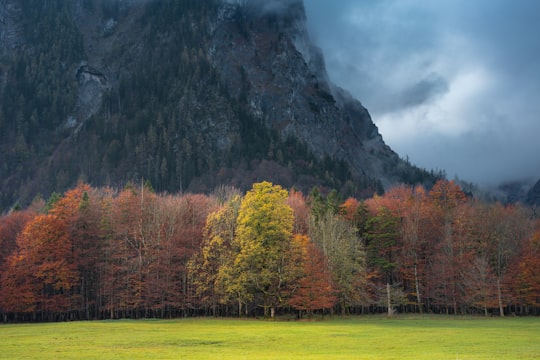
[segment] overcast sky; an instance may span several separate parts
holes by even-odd
[[[456,177],[484,185],[511,180],[540,178],[540,0],[305,0],[310,37],[323,50],[329,75],[334,83],[348,90],[369,110],[385,141],[402,157],[408,157],[412,163],[425,168],[445,170],[450,179]]]

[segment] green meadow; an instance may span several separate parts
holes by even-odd
[[[0,325],[0,359],[453,359],[540,359],[540,318],[505,318],[399,317],[392,319],[376,316],[345,318],[328,318],[317,321],[277,321],[198,318],[177,320],[130,320]]]

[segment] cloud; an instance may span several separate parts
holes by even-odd
[[[536,138],[540,131],[540,65],[537,60],[540,56],[540,24],[536,20],[536,14],[540,13],[540,2],[529,0],[510,2],[502,0],[453,0],[430,2],[418,0],[374,0],[329,2],[322,0],[305,0],[311,37],[323,50],[331,80],[348,90],[367,107],[387,143],[403,157],[408,156],[412,162],[429,169],[445,169],[449,175],[484,184],[529,177],[540,178],[540,142]]]
[[[245,6],[252,10],[255,9],[260,12],[264,14],[271,13],[282,13],[288,10],[290,6],[296,4],[301,3],[301,0],[221,0],[230,4],[235,4]]]
[[[427,77],[419,81],[408,88],[403,90],[398,99],[398,103],[402,104],[406,107],[413,107],[431,101],[438,96],[447,92],[448,90],[448,82],[438,74],[434,73],[429,73]]]

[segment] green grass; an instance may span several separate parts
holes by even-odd
[[[33,324],[0,325],[0,359],[330,359],[540,359],[540,318],[503,318],[400,317],[392,320],[376,316],[365,317],[337,318],[314,322],[213,319],[110,321]]]

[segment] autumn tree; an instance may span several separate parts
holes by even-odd
[[[302,247],[302,275],[297,284],[292,297],[288,302],[291,306],[300,311],[306,311],[309,317],[314,311],[332,308],[337,301],[336,292],[327,259],[320,249],[308,240],[307,236],[297,235],[294,240]]]
[[[511,273],[513,282],[512,286],[514,295],[516,302],[523,308],[522,313],[528,313],[527,307],[532,307],[536,308],[540,307],[540,222],[537,220],[536,230],[532,236],[526,241],[523,247],[519,258],[516,262],[514,269]]]
[[[427,265],[432,255],[432,251],[429,246],[431,229],[431,222],[429,221],[430,205],[427,199],[427,193],[421,185],[414,188],[409,188],[408,196],[404,199],[405,207],[401,224],[402,239],[401,264],[401,271],[403,280],[413,284],[414,295],[419,312],[422,313],[424,306],[424,291],[427,278]]]
[[[89,189],[84,185],[79,185],[76,189],[69,191],[63,196],[55,195],[54,200],[49,202],[47,208],[50,214],[37,216],[30,218],[28,213],[17,214],[17,223],[4,224],[2,231],[6,237],[2,236],[3,241],[9,241],[17,232],[16,249],[7,262],[3,276],[1,295],[2,307],[7,311],[15,313],[31,313],[48,318],[63,316],[68,312],[76,309],[79,297],[77,293],[77,286],[79,278],[78,261],[74,243],[71,235],[73,222],[77,215],[83,189]],[[5,248],[10,248],[6,242]]]
[[[520,251],[521,244],[525,243],[532,233],[532,226],[528,214],[523,208],[513,205],[504,206],[499,203],[484,203],[477,201],[473,204],[474,212],[470,217],[473,222],[471,236],[475,242],[476,252],[487,262],[486,266],[493,275],[490,279],[493,283],[483,285],[496,290],[496,305],[499,311],[500,316],[504,316],[504,309],[508,302],[509,285],[505,283],[510,265]]]
[[[201,245],[201,250],[195,253],[194,257],[189,262],[188,267],[192,281],[195,286],[195,290],[201,304],[206,307],[210,307],[213,315],[217,315],[217,308],[220,303],[226,302],[226,284],[231,283],[227,280],[232,268],[234,259],[233,244],[236,231],[237,219],[240,206],[241,198],[237,195],[225,203],[218,209],[208,215],[203,235],[203,241]],[[242,299],[241,294],[236,294],[238,299]],[[234,290],[229,289],[231,293]]]
[[[341,313],[346,313],[350,307],[367,304],[367,295],[365,287],[366,283],[366,256],[363,244],[357,235],[356,228],[348,221],[338,214],[337,215],[330,209],[323,213],[313,214],[310,218],[309,236],[313,243],[321,250],[323,254],[328,260],[329,267],[337,292],[337,301],[341,309]]]
[[[483,310],[485,316],[488,316],[488,309],[497,306],[497,296],[496,277],[492,270],[492,269],[485,257],[481,256],[474,257],[464,273],[464,276],[462,285],[464,289],[464,303],[473,308],[478,308]]]
[[[460,187],[452,181],[438,180],[428,195],[432,206],[431,217],[434,224],[434,236],[437,240],[433,245],[436,249],[436,255],[432,260],[428,279],[430,295],[438,305],[442,306],[448,313],[451,308],[454,314],[458,314],[458,304],[462,292],[459,288],[466,270],[469,266],[472,248],[467,243],[466,231],[468,226],[466,213],[462,206],[466,201],[466,197]]]
[[[213,206],[211,199],[203,195],[190,195],[167,195],[158,197],[157,206],[152,226],[158,231],[158,235],[151,244],[150,251],[152,255],[150,263],[148,280],[146,286],[148,305],[153,314],[162,316],[166,315],[170,317],[194,307],[193,291],[189,289],[194,286],[189,279],[188,262],[200,245],[204,223],[208,213]]]
[[[0,278],[2,286],[0,290],[0,306],[5,314],[5,321],[7,318],[7,314],[11,313],[16,316],[19,314],[33,314],[33,319],[35,319],[39,293],[39,283],[33,275],[33,270],[29,261],[25,256],[18,251],[8,257]]]
[[[298,191],[292,190],[289,192],[289,196],[286,202],[293,210],[294,217],[293,230],[293,234],[299,234],[305,235],[308,233],[309,213],[309,207],[303,194]]]
[[[34,313],[48,319],[63,315],[69,311],[72,299],[78,280],[78,274],[72,251],[73,246],[68,234],[65,223],[54,215],[39,215],[27,224],[24,230],[17,238],[17,250],[8,260],[8,267],[3,276],[3,287],[2,306],[8,312]]]
[[[288,286],[299,276],[292,270],[298,265],[293,263],[293,255],[296,251],[291,240],[293,223],[293,211],[286,203],[288,192],[278,185],[273,185],[269,182],[255,183],[252,189],[246,194],[241,203],[238,217],[237,230],[235,240],[238,251],[233,265],[239,276],[234,281],[237,286],[244,289],[255,298],[258,305],[264,308],[266,314],[274,317],[276,307],[286,303],[288,295]]]
[[[18,234],[22,232],[27,223],[37,214],[33,210],[27,209],[28,210],[14,211],[7,215],[0,217],[0,271],[2,271],[4,262],[6,261],[9,255],[11,255],[16,248],[16,241]]]
[[[147,235],[143,213],[154,199],[154,194],[143,186],[139,188],[132,184],[128,184],[123,191],[118,194],[111,205],[110,222],[111,229],[110,236],[107,242],[111,255],[107,267],[107,273],[109,278],[106,282],[110,291],[108,305],[111,312],[111,317],[118,317],[137,316],[132,311],[143,307],[143,287],[147,266],[147,252],[149,239]]]
[[[79,276],[77,304],[72,306],[80,310],[79,317],[88,319],[94,316],[98,316],[96,307],[99,302],[99,288],[101,280],[99,276],[98,267],[99,260],[102,255],[102,243],[100,238],[99,223],[101,212],[100,201],[105,189],[101,191],[92,188],[87,184],[79,182],[76,187],[65,192],[62,197],[56,199],[49,207],[49,213],[62,220],[65,224],[68,235],[73,245],[73,255]]]
[[[353,224],[357,229],[359,231],[359,235],[362,236],[368,216],[368,210],[364,202],[361,202],[354,198],[350,197],[345,202],[340,205],[340,212],[346,220]]]
[[[108,215],[102,225],[107,229],[102,232],[107,238],[105,252],[106,263],[104,267],[106,276],[104,294],[107,309],[111,317],[140,316],[148,316],[158,314],[171,313],[172,309],[184,311],[193,307],[193,285],[190,281],[187,268],[188,262],[199,248],[202,240],[202,232],[207,215],[213,205],[207,196],[198,194],[177,195],[172,197],[157,195],[146,184],[139,187],[128,186],[106,206]]]

